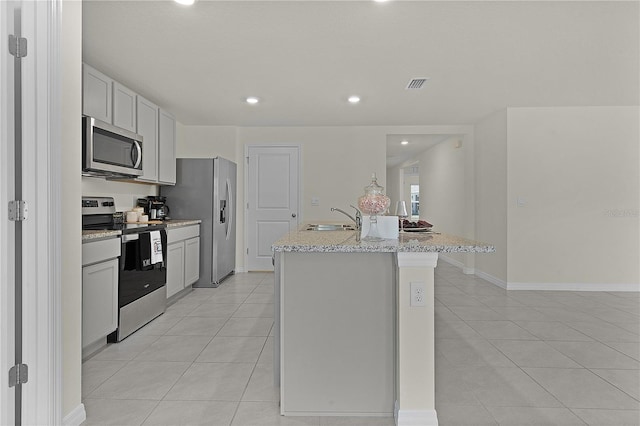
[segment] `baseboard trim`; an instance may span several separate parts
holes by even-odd
[[[504,281],[485,272],[476,270],[475,273],[476,276],[489,282],[503,289],[508,289],[507,286],[507,282]]]
[[[480,278],[485,280],[503,289],[517,291],[521,290],[538,291],[576,291],[621,292],[640,292],[640,283],[534,283],[506,282],[485,272],[476,270],[475,275]]]
[[[459,261],[443,255],[438,256],[445,262],[457,267],[461,269],[463,273],[463,274],[470,275],[476,274],[474,268],[468,267],[463,264],[463,263]]]
[[[507,290],[518,290],[571,291],[587,291],[610,292],[640,292],[640,283],[531,283],[509,282],[507,284]]]
[[[63,426],[78,426],[82,424],[86,419],[86,413],[84,405],[81,403],[79,405],[63,418]]]
[[[437,426],[438,422],[436,410],[398,410],[395,416],[396,424],[398,426]]]
[[[246,271],[244,267],[236,267],[235,269],[235,273],[245,273]]]

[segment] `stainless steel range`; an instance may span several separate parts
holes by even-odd
[[[109,342],[118,342],[126,337],[165,311],[166,307],[166,253],[167,241],[165,225],[133,224],[124,224],[122,212],[116,213],[114,199],[110,197],[82,197],[82,230],[120,230],[122,247],[119,262],[118,291],[118,329],[107,337]],[[161,244],[161,260],[158,256],[158,243]],[[154,256],[150,255],[154,249],[155,244]]]

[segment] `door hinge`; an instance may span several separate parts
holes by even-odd
[[[20,384],[24,384],[28,382],[28,366],[25,364],[17,364],[10,368],[9,373],[9,387],[13,387]]]
[[[247,248],[246,250],[247,256],[249,253],[249,248]]]
[[[28,216],[28,205],[26,201],[20,200],[13,200],[9,202],[8,211],[9,209],[9,220],[17,222],[27,220]]]
[[[248,165],[249,163],[249,157],[247,155],[246,159]]]
[[[14,57],[18,58],[22,58],[27,56],[27,39],[22,37],[17,37],[13,35],[9,35],[9,51]]]

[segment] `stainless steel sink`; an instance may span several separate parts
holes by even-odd
[[[337,224],[306,224],[303,229],[306,231],[355,231],[355,227],[353,225]]]

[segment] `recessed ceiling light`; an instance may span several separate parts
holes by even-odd
[[[402,140],[400,143],[402,144],[400,145],[406,145],[410,143],[406,140]]]
[[[195,0],[174,0],[176,3],[187,6],[193,5],[195,2]]]
[[[353,95],[348,98],[348,102],[353,103],[351,104],[355,104],[357,103],[361,100],[359,96]]]
[[[386,2],[389,0],[373,0],[376,2],[383,3],[381,2]]]
[[[259,100],[257,97],[247,97],[246,100],[247,103],[252,104],[256,104],[260,101]]]

